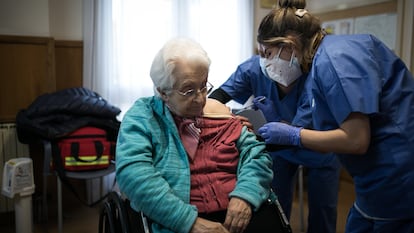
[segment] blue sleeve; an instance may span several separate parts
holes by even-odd
[[[338,41],[328,40],[315,56],[314,62],[313,77],[315,77],[315,90],[321,94],[318,98],[323,98],[339,126],[348,116],[352,112],[360,112],[366,114],[378,112],[380,94],[381,90],[381,80],[383,77],[382,71],[383,69],[378,61],[382,55],[376,53],[376,45],[371,37],[367,35],[349,36],[346,40]]]
[[[239,65],[236,70],[221,86],[221,88],[237,102],[243,105],[254,93],[252,79],[253,78],[258,76],[257,72],[260,72],[259,59],[256,55],[248,60]]]

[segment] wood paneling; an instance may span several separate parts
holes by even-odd
[[[50,37],[39,37],[17,36],[0,35],[0,123],[11,122],[15,122],[15,118],[18,111],[26,108],[40,95],[71,87],[78,87],[82,86],[82,80],[83,46],[81,41],[56,41]]]
[[[83,67],[83,43],[80,41],[55,41],[55,54],[56,76],[56,90],[60,90],[72,87],[82,87]]]
[[[23,37],[7,36],[1,36],[0,41],[0,122],[14,122],[16,114],[20,109],[25,108],[38,96],[43,93],[55,90],[56,83],[54,77],[54,42],[52,38]]]

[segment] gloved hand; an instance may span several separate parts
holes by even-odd
[[[271,122],[267,123],[257,130],[258,132],[265,142],[267,144],[290,145],[302,147],[301,143],[300,132],[302,129],[302,127],[297,127],[289,125],[284,123],[278,122]]]
[[[281,120],[272,100],[268,99],[263,96],[258,96],[253,99],[253,107],[255,110],[260,109],[263,113],[265,117],[268,122],[276,122]]]

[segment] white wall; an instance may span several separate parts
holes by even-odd
[[[0,35],[42,36],[47,37],[53,37],[60,40],[82,40],[82,0],[6,0],[0,0]]]
[[[48,0],[27,1],[25,0],[0,0],[0,34],[9,35],[22,35],[45,36],[50,36],[49,28],[48,7]]]
[[[50,32],[51,36],[58,40],[83,40],[82,22],[83,18],[82,4],[83,0],[49,0],[49,18]]]

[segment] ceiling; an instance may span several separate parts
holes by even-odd
[[[306,3],[307,3],[306,8],[312,12],[314,13],[318,13],[336,10],[340,10],[352,8],[377,3],[390,1],[392,0],[307,0]]]

